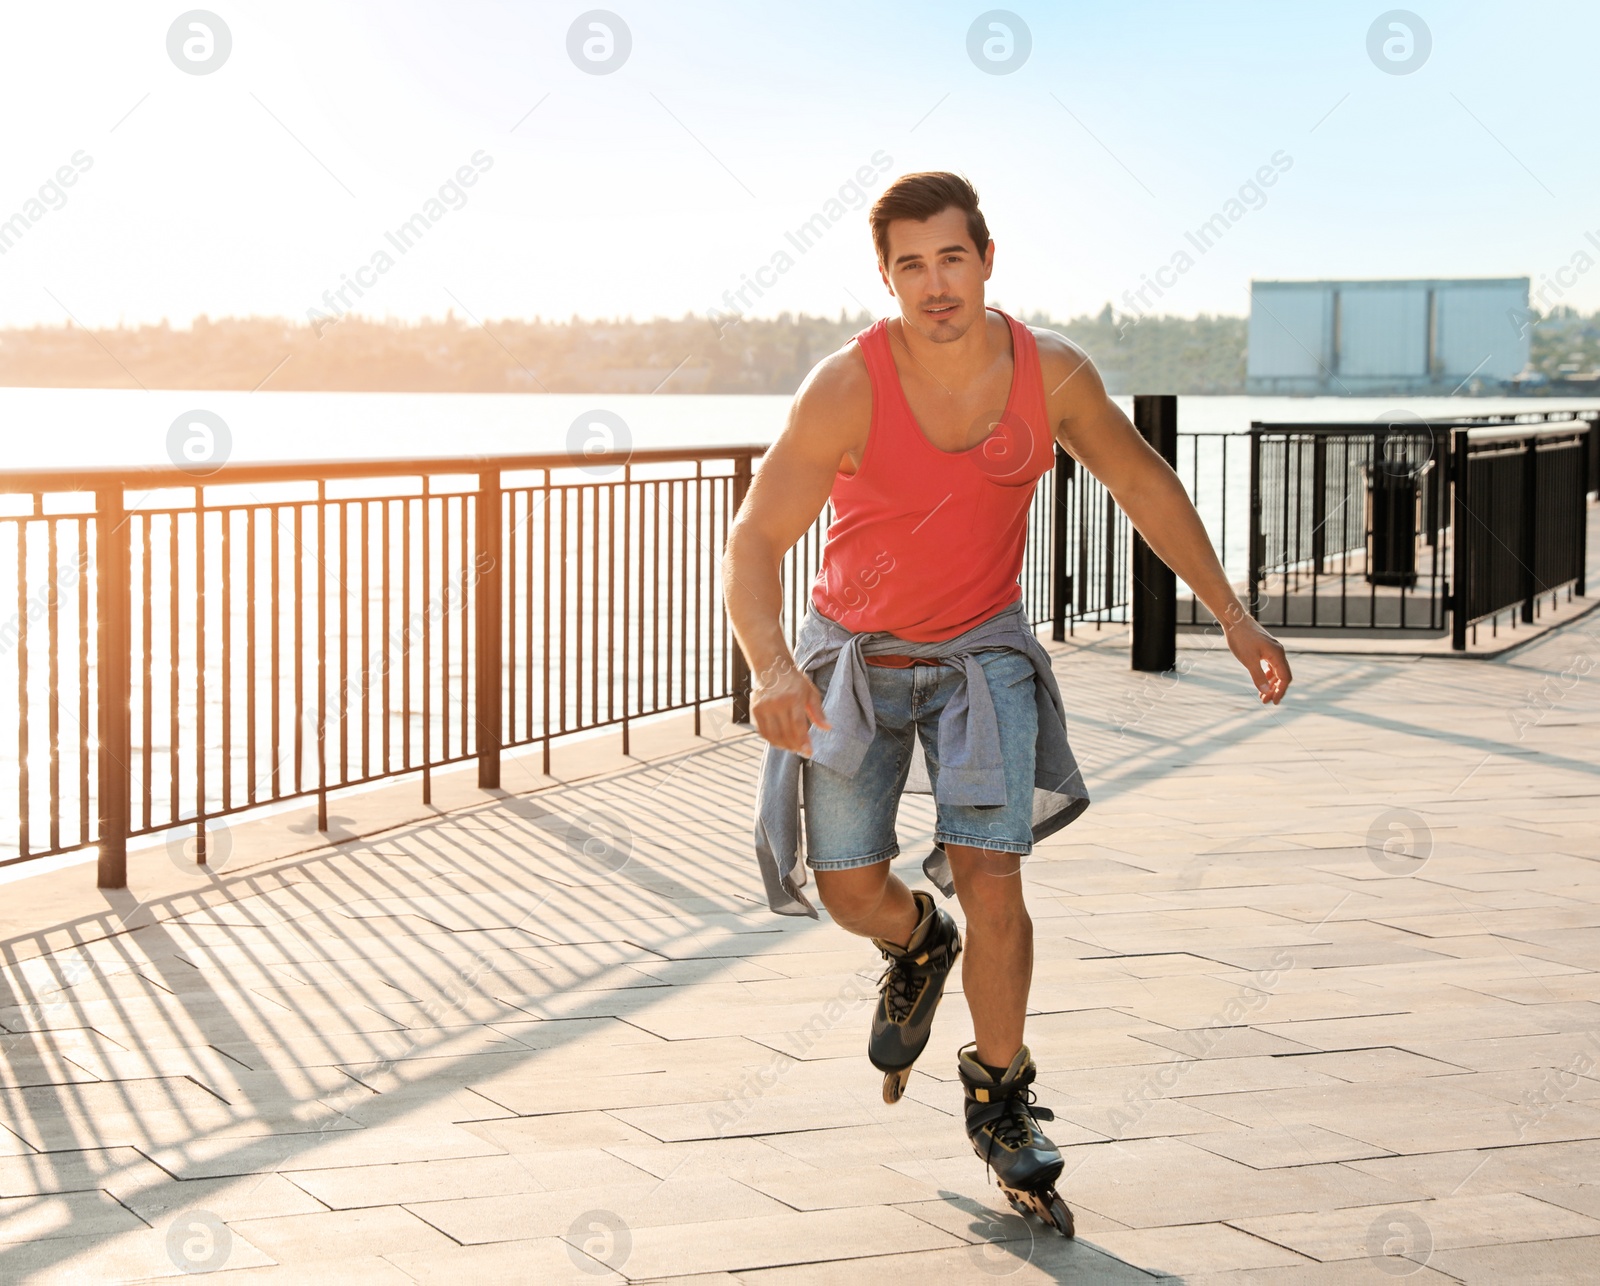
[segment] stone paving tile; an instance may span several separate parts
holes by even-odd
[[[169,1181],[169,1176],[133,1147],[69,1150],[40,1153],[31,1151],[22,1156],[0,1157],[0,1197],[30,1196],[39,1194],[104,1189],[118,1195]]]
[[[102,1191],[76,1191],[49,1195],[0,1198],[0,1242],[32,1241],[61,1236],[111,1234],[145,1227],[144,1222],[109,1194]]]
[[[1262,1172],[1178,1140],[1140,1139],[1117,1144],[1064,1149],[1068,1167],[1057,1186],[1072,1206],[1080,1203],[1132,1228],[1227,1221],[1238,1224],[1240,1216],[1279,1214],[1406,1200],[1417,1195],[1414,1190],[1340,1164],[1316,1164]]]
[[[1581,1074],[1578,1068],[1586,1067],[1592,1074],[1600,1064],[1577,1051],[1564,1065],[1552,1063],[1539,1068],[1463,1074],[1461,1084],[1479,1094],[1526,1108],[1568,1100],[1592,1105],[1600,1096],[1600,1080]]]
[[[70,1057],[74,1063],[93,1073],[96,1079],[124,1081],[189,1076],[208,1088],[219,1078],[249,1069],[211,1046],[162,1049],[126,1049],[104,1042],[93,1048],[86,1047],[73,1052]],[[289,1069],[295,1075],[301,1075],[303,1068]]]
[[[39,1151],[65,1150],[89,1136],[104,1147],[131,1146],[147,1149],[173,1146],[198,1135],[215,1141],[355,1128],[353,1123],[320,1110],[315,1101],[285,1101],[274,1111],[263,1108],[235,1109],[185,1078],[158,1081],[98,1082],[68,1086],[70,1093],[58,1092],[55,1087],[36,1087],[6,1096],[0,1106],[17,1135]]]
[[[545,1019],[529,1014],[490,1024],[490,1032],[509,1037],[527,1049],[546,1049],[591,1044],[595,1047],[607,1049],[630,1043],[647,1044],[658,1042],[660,1038],[614,1016],[602,1015],[585,1017]]]
[[[564,1235],[584,1212],[601,1211],[623,1222],[636,1233],[645,1227],[678,1226],[714,1218],[778,1218],[792,1213],[788,1206],[728,1177],[680,1178],[669,1174],[666,1178],[593,1186],[578,1181],[553,1192],[463,1198],[414,1203],[405,1208],[457,1243],[470,1244]]]
[[[1269,1024],[1261,1030],[1307,1046],[1328,1051],[1394,1044],[1408,1049],[1419,1043],[1470,1039],[1490,1030],[1500,1036],[1545,1035],[1552,1030],[1531,1006],[1486,1001],[1482,1004],[1464,1003],[1451,1008],[1420,1012],[1408,1009],[1380,1015]]]
[[[1594,1279],[1596,1262],[1600,1262],[1600,1237],[1579,1237],[1538,1241],[1528,1240],[1497,1245],[1435,1251],[1428,1266],[1451,1274],[1466,1283],[1490,1283],[1515,1282],[1519,1286],[1565,1286]]]
[[[708,1070],[741,1072],[770,1060],[770,1051],[742,1036],[714,1037],[666,1041],[642,1033],[635,1041],[585,1040],[552,1045],[536,1052],[508,1051],[497,1064],[475,1063],[464,1070],[473,1074],[475,1086],[506,1088],[522,1081],[536,1083],[560,1078],[651,1074],[669,1071]],[[475,1079],[478,1071],[489,1073],[481,1080]]]
[[[1154,1273],[1178,1276],[1219,1271],[1306,1265],[1306,1258],[1290,1250],[1219,1223],[1098,1233],[1091,1237],[1093,1244],[1126,1262]]]
[[[811,1128],[821,1119],[835,1128],[886,1121],[900,1128],[923,1116],[937,1118],[942,1115],[914,1100],[904,1099],[891,1109],[878,1097],[875,1102],[862,1094],[841,1096],[835,1093],[798,1091],[783,1093],[783,1088],[734,1104],[719,1099],[683,1104],[613,1110],[615,1116],[665,1142],[747,1135],[766,1136]]]
[[[1498,1193],[1489,1195],[1448,1197],[1393,1206],[1355,1206],[1314,1212],[1229,1219],[1231,1224],[1324,1262],[1368,1257],[1374,1244],[1401,1243],[1403,1256],[1431,1263],[1427,1253],[1512,1242],[1600,1237],[1600,1221],[1520,1193]]]
[[[499,1154],[500,1148],[475,1136],[462,1125],[401,1126],[342,1130],[319,1130],[263,1137],[193,1138],[182,1144],[156,1148],[150,1154],[151,1160],[179,1179],[208,1178],[327,1168],[330,1150],[336,1151],[341,1164],[353,1166],[387,1164]]]
[[[875,1207],[887,1204],[902,1205],[932,1199],[939,1193],[925,1182],[880,1165],[859,1165],[825,1170],[814,1168],[751,1174],[743,1180],[750,1186],[797,1210],[814,1210],[861,1206]]]
[[[1173,1092],[1180,1096],[1257,1091],[1266,1091],[1328,1084],[1340,1079],[1306,1056],[1287,1054],[1199,1058],[1192,1051],[1176,1050],[1154,1065],[1159,1067],[1176,1060],[1183,1071]],[[1123,1069],[1112,1069],[1125,1076]]]
[[[1110,1139],[1162,1138],[1211,1133],[1229,1128],[1232,1122],[1215,1114],[1195,1108],[1178,1099],[1153,1097],[1136,1097],[1130,1102],[1116,1102],[1101,1106],[1079,1106],[1069,1101],[1056,1108],[1057,1122],[1079,1126],[1082,1133],[1075,1136],[1070,1130],[1050,1131],[1050,1136],[1059,1146]],[[1157,1095],[1161,1087],[1153,1077],[1150,1083],[1150,1094]]]
[[[1186,1030],[1214,1023],[1232,1023],[1249,1014],[1258,1025],[1368,1015],[1384,1012],[1382,1007],[1391,1002],[1372,995],[1352,995],[1333,989],[1340,980],[1328,977],[1317,990],[1278,989],[1282,974],[1281,969],[1235,979],[1214,978],[1205,980],[1164,980],[1159,984],[1147,984],[1147,995],[1128,1000],[1121,1007],[1137,1016],[1173,1029]],[[1298,961],[1290,960],[1289,968],[1297,967]]]
[[[733,1275],[744,1286],[962,1286],[995,1278],[1021,1286],[1052,1282],[1091,1282],[1099,1286],[1146,1286],[1159,1279],[1104,1252],[1085,1239],[1068,1241],[1051,1231],[1041,1231],[1033,1241],[995,1245],[981,1243],[953,1249],[864,1257],[855,1260],[799,1264],[762,1270],[741,1270]]]
[[[579,1146],[610,1148],[617,1144],[654,1144],[652,1137],[624,1123],[607,1113],[598,1111],[549,1113],[531,1117],[511,1117],[495,1120],[461,1123],[462,1129],[490,1144],[495,1149],[512,1155],[564,1151]]]
[[[1154,1030],[1138,1033],[1141,1040],[1189,1057],[1226,1059],[1230,1060],[1252,1057],[1274,1057],[1312,1052],[1312,1048],[1286,1036],[1243,1025],[1231,1025],[1187,1030]]]
[[[410,1286],[416,1279],[385,1258],[363,1255],[339,1260],[335,1269],[327,1265],[307,1265],[210,1270],[205,1280],[253,1284],[262,1282],[266,1286],[289,1286],[310,1281],[331,1280],[334,1271],[341,1286]],[[235,1263],[234,1257],[230,1255],[229,1264]]]
[[[1517,1037],[1486,1037],[1463,1041],[1416,1042],[1413,1052],[1457,1066],[1465,1071],[1484,1071],[1527,1070],[1546,1067],[1568,1068],[1579,1054],[1586,1055],[1600,1063],[1600,1046],[1592,1032],[1555,1034],[1540,1034]]]
[[[169,1252],[166,1230],[140,1226],[132,1231],[47,1238],[24,1242],[0,1243],[0,1280],[8,1282],[40,1281],[94,1284],[170,1279],[188,1280],[192,1277]],[[225,1266],[256,1271],[274,1262],[237,1233],[232,1233],[226,1247]]]
[[[14,1046],[7,1038],[0,1038],[0,1090],[42,1085],[60,1085],[80,1081],[92,1081],[100,1078],[96,1073],[48,1049],[26,1050],[20,1047],[22,1038],[18,1037]]]
[[[895,1208],[855,1209],[797,1212],[638,1228],[634,1230],[632,1249],[624,1268],[631,1275],[659,1275],[666,1271],[687,1272],[726,1271],[740,1273],[753,1269],[959,1246],[958,1240]]]
[[[1436,1076],[1461,1074],[1468,1069],[1439,1059],[1391,1046],[1378,1046],[1364,1049],[1302,1055],[1289,1060],[1313,1072],[1350,1082],[1367,1082],[1396,1080],[1411,1076]]]
[[[1501,979],[1478,981],[1464,981],[1459,984],[1479,993],[1514,1002],[1535,1004],[1556,1001],[1600,1001],[1600,975],[1589,973],[1577,973],[1567,976]]]
[[[775,1150],[818,1168],[842,1167],[859,1164],[866,1158],[878,1158],[881,1163],[917,1176],[919,1167],[943,1158],[957,1158],[969,1175],[984,1173],[959,1122],[930,1116],[918,1119],[883,1119],[874,1125],[817,1128],[772,1135],[762,1141]]]
[[[331,1211],[236,1221],[230,1226],[266,1254],[287,1267],[334,1262],[348,1257],[389,1255],[397,1252],[418,1251],[439,1252],[454,1244],[430,1225],[397,1205],[347,1211]]]
[[[1511,1106],[1462,1089],[1460,1097],[1441,1086],[1428,1085],[1432,1093],[1414,1093],[1414,1081],[1357,1087],[1367,1093],[1357,1117],[1349,1101],[1331,1097],[1322,1102],[1299,1100],[1265,1102],[1251,1095],[1210,1096],[1200,1101],[1206,1110],[1250,1128],[1265,1128],[1270,1122],[1323,1124],[1390,1152],[1423,1152],[1443,1138],[1454,1148],[1507,1147],[1523,1142],[1550,1142],[1600,1138],[1600,1111],[1580,1104],[1556,1102],[1525,1112],[1512,1111]]]
[[[392,1253],[387,1259],[408,1281],[446,1286],[468,1281],[480,1286],[527,1286],[527,1282],[619,1286],[631,1280],[608,1267],[606,1262],[592,1258],[559,1237],[552,1236],[452,1248],[441,1251]],[[694,1278],[673,1277],[673,1286],[683,1286]]]
[[[1537,1194],[1538,1198],[1600,1221],[1600,1184],[1589,1183],[1577,1185],[1548,1185],[1540,1187]]]
[[[680,1276],[634,1279],[639,1286],[665,1286],[669,1282],[674,1286],[739,1286],[739,1279],[731,1274],[718,1272]]]
[[[1341,1162],[1390,1154],[1385,1150],[1316,1125],[1302,1124],[1293,1127],[1240,1129],[1222,1132],[1190,1134],[1184,1138],[1187,1143],[1258,1169],[1270,1169],[1326,1162]]]
[[[1458,1286],[1460,1279],[1410,1261],[1381,1259],[1347,1260],[1329,1264],[1310,1263],[1290,1267],[1236,1270],[1191,1274],[1181,1279],[1185,1286],[1352,1286],[1381,1286],[1401,1280],[1408,1286]]]
[[[1518,1191],[1530,1192],[1542,1187],[1591,1182],[1600,1171],[1600,1140],[1463,1151],[1449,1150],[1422,1154],[1352,1161],[1349,1166],[1411,1188],[1428,1197]]]
[[[369,1064],[403,1058],[422,1053],[439,1044],[439,1040],[431,1034],[422,1038],[399,1027],[387,1027],[379,1031],[356,1033],[331,1033],[327,1036],[289,1037],[274,1041],[250,1041],[237,1038],[219,1040],[212,1046],[243,1067],[250,1070],[277,1068],[289,1070]],[[507,1037],[486,1027],[477,1029],[497,1048],[502,1046]]]
[[[497,1155],[368,1166],[343,1165],[328,1169],[295,1171],[291,1182],[327,1208],[343,1209],[406,1204],[471,1197],[539,1192],[565,1186],[575,1174],[595,1184],[636,1182],[646,1177],[645,1173],[600,1149],[581,1149],[519,1156]]]
[[[652,1140],[639,1143],[613,1143],[605,1149],[640,1172],[660,1178],[675,1177],[683,1179],[719,1177],[735,1178],[763,1190],[757,1179],[762,1176],[781,1174],[796,1176],[802,1173],[828,1173],[778,1149],[773,1145],[780,1136],[769,1138],[737,1137],[663,1144]]]
[[[119,1197],[123,1204],[152,1225],[163,1227],[176,1215],[189,1210],[206,1210],[225,1222],[322,1212],[326,1207],[283,1175],[268,1174],[237,1178],[176,1180],[164,1176],[138,1185],[110,1182],[107,1188]]]

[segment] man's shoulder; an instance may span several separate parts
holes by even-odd
[[[1049,400],[1064,407],[1071,406],[1079,398],[1100,396],[1101,381],[1092,359],[1080,346],[1059,332],[1046,327],[1029,325],[1028,329],[1035,339],[1044,384]]]
[[[863,406],[870,409],[871,397],[871,383],[867,367],[859,345],[852,339],[816,363],[808,373],[796,393],[796,401],[809,413],[827,413],[848,412]]]
[[[1034,337],[1041,364],[1047,372],[1058,371],[1064,374],[1076,369],[1084,363],[1092,363],[1087,353],[1076,343],[1057,331],[1043,326],[1029,325],[1028,329]]]

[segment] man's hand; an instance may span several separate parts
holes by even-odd
[[[1224,627],[1225,637],[1234,656],[1246,667],[1264,704],[1279,704],[1291,681],[1292,677],[1283,646],[1252,617],[1242,611]]]
[[[759,734],[773,746],[798,753],[809,758],[813,750],[810,738],[810,724],[826,729],[831,727],[824,717],[822,694],[806,675],[790,662],[774,668],[774,674],[760,676],[752,687],[750,714]]]

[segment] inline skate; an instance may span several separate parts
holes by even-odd
[[[1065,1166],[1059,1149],[1040,1131],[1038,1120],[1054,1120],[1054,1112],[1034,1104],[1031,1086],[1037,1071],[1026,1044],[1022,1046],[999,1077],[977,1060],[975,1043],[963,1047],[958,1054],[958,1071],[964,1088],[966,1130],[975,1152],[995,1174],[997,1183],[1010,1205],[1019,1215],[1036,1214],[1070,1239],[1075,1235],[1073,1214],[1053,1186]]]
[[[880,999],[874,1013],[869,1044],[869,1060],[884,1074],[883,1099],[893,1105],[902,1097],[913,1063],[926,1047],[931,1031],[931,1024],[950,971],[962,948],[959,929],[950,915],[938,907],[929,893],[919,890],[912,892],[920,913],[917,926],[904,948],[880,938],[871,939],[889,963],[879,979]]]

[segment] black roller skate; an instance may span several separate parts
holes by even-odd
[[[966,1131],[977,1155],[995,1172],[998,1186],[1018,1215],[1036,1214],[1070,1239],[1074,1236],[1074,1218],[1054,1186],[1065,1165],[1059,1150],[1039,1129],[1037,1119],[1054,1120],[1053,1110],[1033,1105],[1033,1092],[1029,1087],[1037,1072],[1026,1044],[1022,1046],[998,1081],[976,1059],[976,1044],[968,1044],[958,1052],[958,1070],[965,1092]]]
[[[882,1096],[888,1105],[900,1101],[913,1064],[928,1043],[933,1016],[941,998],[947,976],[961,950],[960,931],[949,914],[936,906],[931,895],[918,889],[913,892],[920,913],[919,922],[904,948],[880,938],[871,939],[889,963],[879,980],[880,999],[874,1013],[869,1044],[869,1059],[876,1068],[885,1073]]]

